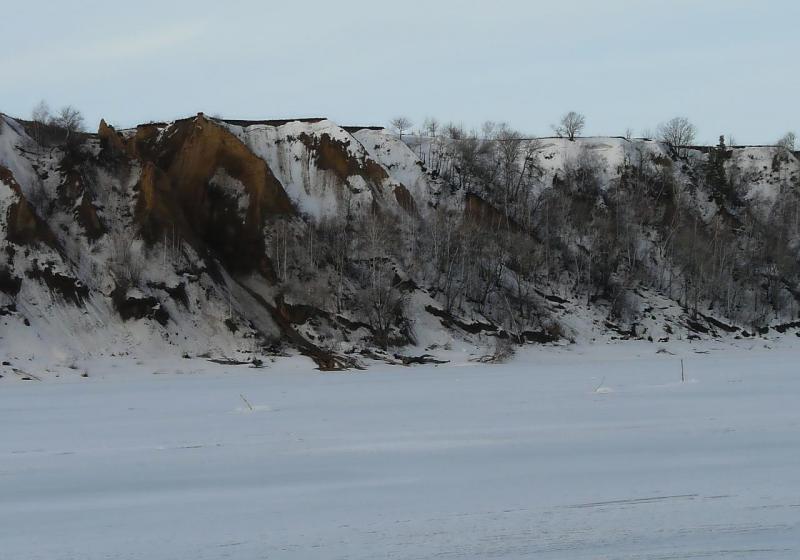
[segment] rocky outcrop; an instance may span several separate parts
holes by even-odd
[[[100,141],[102,149],[113,156],[118,156],[126,152],[125,143],[121,135],[112,127],[108,125],[104,119],[101,119],[98,129],[98,137]]]
[[[384,193],[380,188],[381,183],[389,178],[384,168],[371,159],[366,158],[358,159],[348,149],[349,142],[335,138],[328,134],[324,133],[318,136],[313,136],[306,134],[302,134],[298,137],[314,155],[317,165],[320,169],[333,171],[341,181],[346,181],[351,177],[360,177],[371,187],[376,198],[382,198]]]
[[[32,205],[25,196],[10,170],[0,165],[0,181],[6,184],[14,193],[16,200],[9,205],[6,217],[6,239],[18,245],[32,245],[38,243],[43,243],[53,248],[57,247],[56,239],[46,222],[39,217]]]
[[[143,167],[138,185],[139,196],[136,208],[136,216],[144,237],[151,243],[160,241],[164,235],[179,235],[200,250],[208,249],[235,272],[259,271],[266,275],[270,274],[270,264],[264,252],[262,229],[269,217],[293,215],[294,209],[282,186],[264,161],[251,152],[242,142],[224,128],[200,115],[196,119],[183,120],[162,128],[155,125],[140,127],[126,145],[126,152],[140,161]]]
[[[397,214],[412,206],[408,197],[399,199],[393,195],[399,182],[391,176],[391,170],[373,157],[363,144],[347,130],[328,120],[311,119],[282,122],[278,121],[218,121],[246,144],[254,153],[263,159],[281,182],[300,213],[315,220],[345,215],[360,217],[374,211]]]

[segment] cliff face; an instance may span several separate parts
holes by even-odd
[[[98,133],[64,146],[40,146],[26,131],[26,123],[0,115],[0,338],[16,349],[30,344],[56,357],[92,353],[182,353],[250,359],[268,352],[295,351],[308,355],[323,368],[351,367],[365,356],[399,362],[458,344],[493,347],[501,342],[543,342],[569,339],[752,336],[757,322],[741,320],[743,309],[755,304],[766,319],[757,328],[792,329],[800,290],[786,259],[799,239],[764,241],[766,260],[750,267],[765,277],[742,285],[740,269],[726,264],[740,259],[756,234],[741,238],[742,224],[779,224],[789,237],[800,174],[797,156],[775,148],[699,149],[680,160],[656,142],[613,138],[540,141],[534,153],[503,164],[464,160],[465,151],[455,140],[412,138],[404,142],[381,128],[343,128],[326,119],[247,122],[214,119],[203,116],[117,131],[102,121]],[[711,248],[706,258],[735,280],[720,300],[685,277],[687,257],[682,250],[704,243]],[[683,242],[685,215],[700,224],[700,234]],[[503,176],[511,165],[519,175]],[[495,149],[485,145],[481,157]]]
[[[370,159],[357,141],[328,121],[249,124],[224,122],[199,116],[170,123],[148,124],[120,132],[102,121],[96,135],[89,135],[78,145],[40,146],[25,131],[26,124],[3,116],[0,131],[0,182],[5,190],[2,226],[4,250],[0,271],[10,287],[2,295],[7,329],[25,328],[8,338],[40,338],[67,325],[74,335],[57,336],[59,352],[138,352],[137,346],[193,353],[244,355],[289,346],[311,356],[323,368],[339,367],[353,363],[329,348],[321,348],[298,331],[286,313],[292,306],[274,299],[279,290],[275,259],[282,259],[273,231],[280,227],[284,254],[288,239],[306,220],[347,211],[366,213],[376,210],[395,213],[414,204],[405,196],[402,207],[389,195],[403,186],[390,181],[388,171]],[[80,286],[80,299],[67,294],[56,283]],[[45,310],[57,308],[66,322],[58,326]],[[88,304],[90,320],[77,307]],[[334,329],[344,328],[330,315]],[[267,149],[266,137],[275,139]]]
[[[195,119],[180,121],[156,130],[149,127],[140,130],[126,143],[126,150],[143,168],[137,188],[140,192],[136,209],[136,217],[142,229],[142,235],[150,244],[155,243],[167,235],[178,235],[201,250],[206,248],[219,257],[236,274],[254,269],[269,275],[269,263],[264,257],[263,227],[269,217],[293,215],[294,209],[282,186],[266,164],[224,128],[199,116]]]
[[[38,216],[36,211],[25,195],[9,169],[0,165],[0,182],[10,189],[10,196],[6,195],[10,199],[5,218],[5,236],[8,241],[16,245],[35,245],[39,243],[44,243],[52,247],[56,246],[54,237],[47,224]]]
[[[359,141],[347,131],[328,120],[323,119],[310,122],[294,121],[285,123],[244,125],[241,121],[223,122],[224,126],[267,163],[283,185],[299,212],[315,220],[348,214],[362,215],[379,208],[395,215],[402,210],[394,196],[394,190],[402,184],[391,176],[391,171],[373,158]]]

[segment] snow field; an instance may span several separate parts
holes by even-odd
[[[3,383],[0,393],[0,539],[5,559],[411,558],[796,558],[800,547],[800,428],[798,350],[790,348],[693,352],[687,347],[656,355],[654,345],[628,344],[541,349],[524,352],[508,365],[485,366],[467,362],[409,368],[376,365],[367,372],[319,373],[303,358],[282,359],[265,369],[231,368],[188,359],[156,365],[106,361],[89,364],[90,378]],[[687,382],[680,383],[680,357],[684,357]]]

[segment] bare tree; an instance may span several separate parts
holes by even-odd
[[[500,185],[503,198],[502,204],[508,219],[511,205],[518,203],[521,190],[527,191],[529,189],[522,189],[524,180],[529,176],[531,172],[538,168],[537,160],[541,145],[537,139],[525,139],[522,134],[505,123],[501,123],[496,128],[494,139],[497,146],[497,154],[499,158],[501,171],[501,180]]]
[[[80,132],[84,130],[84,119],[82,113],[70,104],[61,108],[57,114],[51,119],[51,124],[64,130],[66,134],[65,142],[69,142],[75,132]]]
[[[790,152],[795,150],[796,144],[796,136],[794,132],[788,132],[782,137],[777,141],[776,146]]]
[[[585,125],[585,116],[574,111],[570,111],[561,118],[560,125],[554,127],[555,133],[562,137],[566,136],[570,141],[574,141],[575,137],[581,133]]]
[[[423,128],[428,135],[432,138],[436,138],[438,132],[441,127],[440,123],[435,117],[429,117],[425,119],[423,124]]]
[[[411,120],[403,116],[393,118],[390,122],[390,125],[396,130],[398,134],[400,139],[402,140],[403,134],[411,128],[412,124]]]
[[[31,113],[31,118],[33,125],[35,139],[37,143],[41,144],[42,138],[43,127],[48,124],[51,118],[51,114],[49,106],[45,100],[41,100],[33,109]]]
[[[487,121],[483,122],[481,126],[481,137],[484,139],[491,139],[496,137],[498,129],[501,125],[493,121]]]
[[[427,156],[420,151],[420,158],[423,159],[430,168],[436,168],[433,162],[434,150],[434,146],[437,142],[437,136],[440,132],[442,127],[441,123],[435,117],[427,117],[423,124],[423,129],[430,139],[427,143]]]
[[[46,124],[50,120],[51,114],[49,106],[45,100],[41,100],[33,109],[31,114],[31,118],[33,122],[40,124]]]
[[[685,147],[694,143],[696,134],[696,127],[685,117],[676,117],[658,126],[658,138],[681,156],[685,156]]]
[[[394,239],[397,235],[392,226],[387,220],[373,213],[366,218],[360,236],[358,249],[362,263],[360,279],[361,288],[356,296],[360,301],[360,306],[365,313],[372,328],[377,343],[385,350],[389,344],[392,327],[403,316],[406,303],[406,296],[400,288],[402,283],[394,269],[393,259],[387,255]]]

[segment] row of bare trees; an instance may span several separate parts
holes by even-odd
[[[695,125],[685,116],[678,116],[658,125],[656,129],[655,138],[664,143],[679,156],[685,156],[687,148],[695,144],[697,132]],[[558,124],[550,126],[557,137],[564,137],[573,142],[585,129],[586,119],[585,115],[575,111],[570,111],[562,116]],[[421,128],[417,131],[417,135],[435,139],[442,134],[446,136],[453,129],[463,129],[463,127],[451,124],[443,125],[435,118],[429,117],[423,121]],[[390,128],[396,132],[401,139],[411,131],[413,126],[412,120],[404,116],[399,116],[390,120]],[[791,151],[795,151],[797,144],[795,132],[789,132],[776,141],[776,146]],[[629,128],[625,133],[626,139],[632,139],[633,133]],[[644,131],[643,136],[648,138],[652,135],[649,131]],[[729,137],[729,145],[734,143]]]

